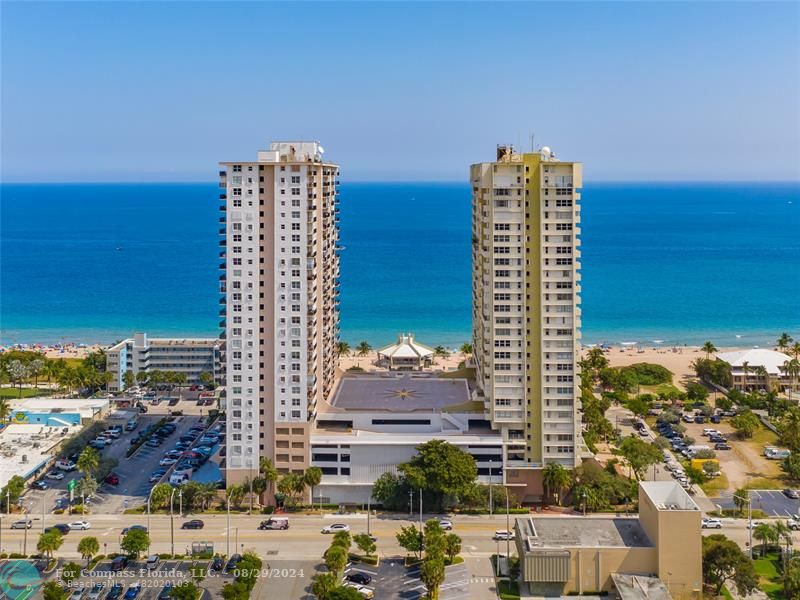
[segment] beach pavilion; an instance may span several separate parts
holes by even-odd
[[[396,343],[378,350],[378,364],[389,368],[389,370],[408,371],[419,371],[432,365],[434,350],[415,341],[412,333],[407,334],[400,334]]]

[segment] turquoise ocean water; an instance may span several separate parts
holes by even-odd
[[[649,184],[589,182],[582,191],[583,330],[584,342],[700,343],[710,338],[718,345],[767,345],[784,330],[800,339],[800,184]],[[19,342],[108,342],[142,330],[154,335],[218,335],[218,189],[215,183],[198,184],[3,184],[0,189],[0,340],[3,344]],[[470,192],[467,184],[409,183],[343,183],[341,220],[342,266],[341,307],[342,338],[352,343],[365,339],[376,345],[390,342],[400,330],[415,332],[421,341],[454,347],[470,338]]]

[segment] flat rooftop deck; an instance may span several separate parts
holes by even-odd
[[[652,547],[653,545],[642,528],[638,518],[601,518],[587,517],[539,518],[532,517],[516,519],[519,530],[527,541],[528,549],[548,548],[597,547]]]
[[[424,411],[440,411],[445,408],[470,402],[470,390],[466,379],[439,378],[434,376],[391,373],[383,375],[346,375],[342,377],[332,404],[337,408],[358,411],[382,411],[395,412]]]

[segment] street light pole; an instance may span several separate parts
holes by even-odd
[[[493,480],[492,475],[492,460],[489,460],[489,509],[490,517],[493,513],[493,495],[492,484]]]
[[[507,526],[507,530],[510,534],[510,518],[509,495],[508,488],[505,488],[506,496],[506,504]],[[507,548],[506,559],[507,557],[507,567],[508,569],[510,558],[510,535],[506,536]]]
[[[413,514],[413,490],[409,489],[409,517],[411,518]]]
[[[753,534],[752,517],[752,500],[749,494],[749,491],[747,491],[748,512],[748,516],[749,546],[749,556],[752,561],[753,555],[753,547],[752,538]]]
[[[369,493],[368,496],[368,500],[367,504],[368,508],[367,515],[367,534],[369,537],[370,533],[370,524],[371,502],[371,493]]]
[[[227,512],[226,531],[227,535],[226,548],[226,556],[230,559],[230,504],[231,496],[230,491],[227,495]]]
[[[150,517],[151,499],[154,488],[155,490],[155,485],[151,489],[147,499],[147,524],[148,534],[150,531]]]
[[[47,491],[45,490],[43,491],[42,502],[42,523],[41,530],[43,534],[45,527],[45,515],[46,501]]]
[[[23,515],[25,523],[24,529],[23,544],[23,555],[27,556],[27,533],[28,529],[27,524],[27,511],[23,510]]]
[[[583,515],[585,518],[586,514],[586,498],[587,496],[585,491],[582,492],[583,506]]]
[[[183,489],[179,490],[179,517],[182,518],[183,518],[182,504],[182,490]]]
[[[174,523],[173,502],[175,491],[174,487],[170,496],[170,519],[171,541],[171,553],[174,558],[174,554],[175,556],[174,547]]]
[[[422,524],[423,502],[423,495],[422,488],[420,488],[419,493],[419,518],[420,536],[422,536],[423,530]]]

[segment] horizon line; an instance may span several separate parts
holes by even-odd
[[[658,179],[584,179],[584,183],[589,182],[593,184],[621,183],[642,184],[784,184],[800,184],[800,178],[796,179],[689,179],[682,180]],[[119,184],[204,184],[217,184],[219,180],[102,180],[60,181],[42,181],[20,180],[4,181],[0,180],[0,185],[96,185]],[[410,179],[406,180],[390,179],[354,179],[344,181],[343,184],[368,184],[372,183],[395,184],[469,184],[469,180],[457,179]]]

